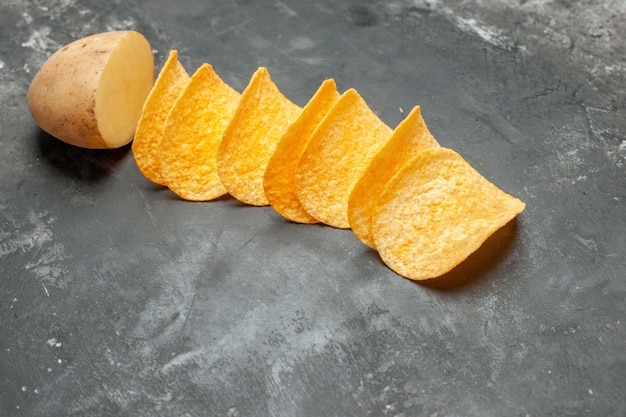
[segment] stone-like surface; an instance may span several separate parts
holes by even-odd
[[[626,414],[625,298],[626,216],[625,5],[620,1],[372,1],[167,1],[5,0],[0,6],[0,266],[0,416],[60,416],[107,415],[157,416],[414,416],[617,416]],[[385,122],[394,127],[414,105],[420,105],[426,121],[439,142],[461,153],[490,180],[527,203],[527,210],[488,241],[478,253],[446,277],[420,286],[397,276],[348,231],[286,222],[270,208],[245,207],[228,198],[209,203],[188,203],[149,183],[138,171],[128,147],[114,151],[87,151],[66,145],[37,130],[28,113],[25,96],[31,78],[49,54],[67,42],[98,31],[129,28],[144,32],[154,47],[158,65],[174,47],[189,72],[208,61],[231,86],[241,91],[256,68],[264,64],[283,93],[302,106],[325,77],[335,77],[340,89],[356,88]]]

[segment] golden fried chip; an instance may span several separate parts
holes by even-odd
[[[295,183],[296,170],[301,156],[314,130],[341,95],[337,92],[335,81],[327,78],[321,85],[317,91],[303,109],[300,115],[289,127],[278,143],[267,165],[264,177],[264,187],[266,196],[270,204],[279,214],[292,221],[302,223],[314,223],[318,221],[304,210],[297,195]]]
[[[371,231],[371,221],[377,200],[389,180],[397,170],[420,151],[432,147],[439,146],[437,142],[428,129],[421,115],[420,107],[416,106],[402,122],[395,129],[392,136],[380,151],[375,155],[367,168],[355,185],[350,196],[348,204],[348,218],[350,227],[358,238],[367,245],[374,248],[374,243]]]
[[[291,123],[301,113],[301,108],[283,96],[271,79],[266,68],[261,67],[254,73],[249,84],[242,94],[239,106],[231,122],[224,133],[217,154],[217,163],[218,173],[224,185],[230,194],[243,203],[258,206],[269,205],[263,186],[263,176],[269,160],[275,149],[278,142]]]
[[[185,88],[190,78],[178,59],[177,50],[172,50],[162,68],[153,87],[144,104],[133,142],[131,146],[134,158],[139,169],[146,178],[160,185],[165,185],[160,172],[159,149],[162,138],[163,129],[166,118],[175,101]]]
[[[206,201],[217,198],[227,193],[217,173],[217,150],[223,133],[234,115],[240,100],[240,94],[229,86],[216,74],[211,65],[205,63],[193,74],[186,88],[175,103],[166,120],[159,150],[159,157],[161,164],[161,173],[165,184],[176,194],[185,200]]]
[[[312,135],[306,148],[300,159],[296,173],[296,188],[301,204],[311,216],[328,225],[339,228],[349,228],[348,215],[348,201],[351,191],[373,157],[377,153],[392,134],[392,130],[374,114],[365,101],[354,89],[348,89],[333,106]]]
[[[392,178],[378,201],[372,224],[372,231],[376,248],[384,262],[393,270],[400,275],[413,280],[423,280],[438,277],[451,270],[479,248],[488,237],[524,210],[525,204],[518,199],[504,192],[480,174],[456,152],[442,147],[435,147],[423,151],[407,162]]]

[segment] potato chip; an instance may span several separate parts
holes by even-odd
[[[234,115],[240,100],[240,94],[229,86],[216,74],[211,65],[205,63],[193,74],[186,88],[175,103],[166,120],[159,152],[159,157],[161,164],[161,173],[165,184],[176,194],[185,200],[206,201],[217,198],[228,193],[217,173],[217,151],[223,133]]]
[[[300,159],[296,173],[296,185],[298,196],[303,207],[311,216],[328,225],[339,228],[349,228],[347,212],[349,196],[356,182],[361,176],[371,160],[392,134],[392,130],[374,114],[365,101],[354,89],[348,89],[333,106],[312,135],[306,148]]]
[[[414,280],[423,280],[438,277],[451,270],[479,248],[488,237],[524,210],[525,204],[518,199],[504,192],[480,174],[456,152],[442,147],[434,147],[420,152],[403,166],[392,178],[378,200],[372,224],[372,231],[376,248],[384,262],[399,275]]]
[[[269,205],[263,186],[263,178],[267,164],[275,149],[278,142],[291,123],[301,113],[301,108],[286,98],[272,81],[267,68],[261,67],[254,73],[249,84],[242,94],[239,106],[231,122],[224,133],[218,150],[217,159],[218,174],[229,193],[243,203],[258,206]]]
[[[175,101],[185,88],[190,78],[183,66],[178,60],[177,50],[172,50],[162,68],[153,87],[144,104],[133,142],[131,146],[134,158],[139,169],[146,178],[160,185],[165,185],[160,172],[161,166],[158,155],[165,121]]]
[[[335,81],[327,78],[303,109],[300,115],[289,127],[278,143],[268,163],[264,176],[264,187],[266,196],[270,204],[279,214],[292,221],[302,223],[314,223],[318,221],[305,211],[301,204],[296,191],[295,178],[298,163],[312,133],[320,122],[340,96],[337,91]]]
[[[374,248],[374,243],[371,231],[371,221],[377,199],[384,189],[389,180],[397,170],[420,151],[431,147],[438,146],[438,143],[429,131],[421,115],[420,106],[415,106],[409,114],[396,128],[391,137],[381,150],[375,155],[367,168],[352,190],[348,203],[348,218],[350,227],[358,238],[367,245]]]

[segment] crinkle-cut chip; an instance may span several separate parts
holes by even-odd
[[[396,128],[388,141],[379,152],[375,155],[365,171],[352,190],[348,204],[348,218],[350,227],[358,238],[369,247],[375,247],[371,231],[371,220],[375,209],[376,201],[395,172],[410,159],[422,150],[439,145],[428,129],[421,115],[420,107],[416,106]]]
[[[442,147],[435,147],[420,152],[403,166],[392,178],[377,202],[376,212],[373,218],[372,229],[375,245],[384,263],[401,276],[414,280],[424,280],[438,277],[450,271],[480,247],[486,239],[524,210],[525,204],[518,199],[504,192],[480,174],[456,152]]]
[[[311,216],[328,225],[339,228],[349,228],[348,215],[348,201],[351,191],[373,157],[377,153],[392,134],[392,130],[375,115],[355,89],[348,89],[337,101],[313,133],[300,159],[296,173],[296,188],[301,204]]]
[[[224,133],[217,154],[217,163],[218,173],[225,187],[232,196],[243,203],[256,206],[264,206],[269,204],[263,186],[263,178],[267,164],[278,142],[291,123],[301,113],[301,108],[286,98],[272,81],[266,68],[260,67],[253,75],[248,85],[242,94],[239,106],[231,122]]]
[[[296,191],[295,178],[298,163],[312,133],[320,122],[340,96],[336,88],[336,82],[332,79],[327,79],[321,85],[317,91],[303,109],[300,115],[289,127],[287,131],[280,140],[268,163],[264,176],[264,186],[266,196],[270,204],[279,214],[292,221],[300,223],[316,223],[317,219],[313,217],[302,207]]]
[[[153,182],[165,186],[160,170],[159,149],[162,138],[164,124],[170,110],[179,96],[184,90],[189,81],[190,77],[178,59],[178,54],[176,50],[172,50],[163,66],[151,91],[145,101],[131,148],[137,165],[144,176]]]
[[[227,193],[217,173],[217,151],[223,133],[234,115],[240,100],[240,94],[221,80],[211,65],[205,63],[193,74],[186,88],[175,103],[166,120],[159,152],[159,157],[161,164],[161,172],[165,185],[182,199],[194,201],[206,201],[215,199]]]

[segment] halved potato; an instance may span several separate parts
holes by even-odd
[[[117,148],[128,144],[133,138],[144,102],[154,83],[154,58],[150,44],[142,34],[134,31],[113,31],[93,35],[74,41],[54,53],[43,65],[33,79],[28,92],[29,109],[36,123],[45,131],[64,142],[81,147],[98,149]]]

